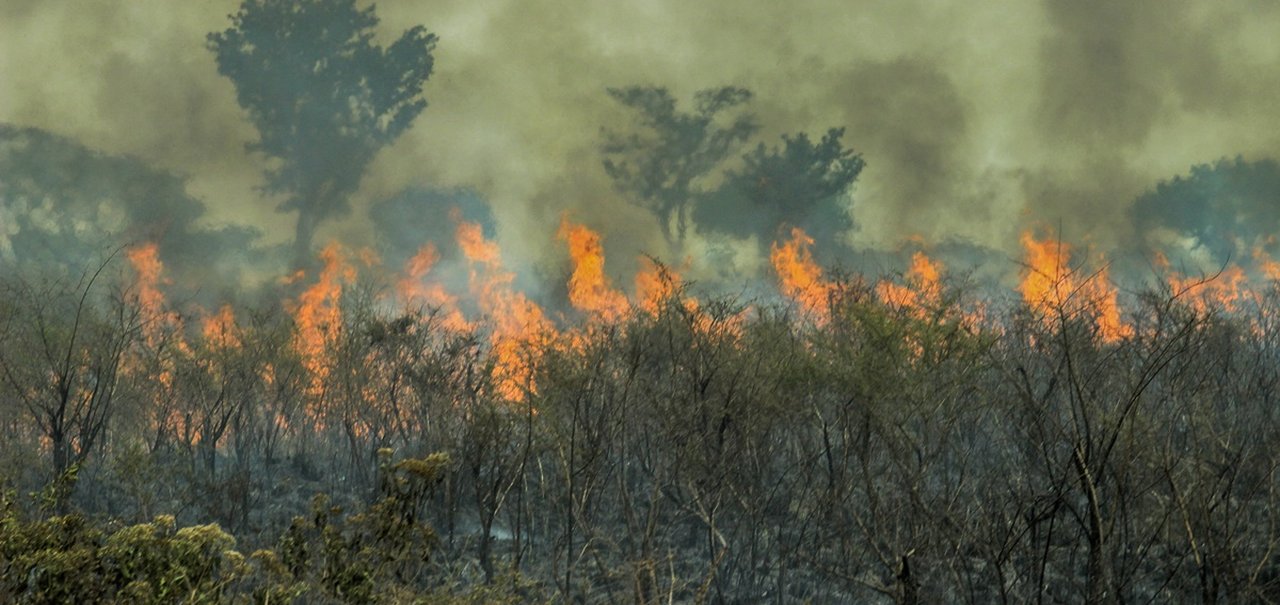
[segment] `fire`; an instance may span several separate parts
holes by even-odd
[[[146,313],[154,317],[158,315],[164,303],[164,296],[158,289],[163,269],[163,265],[158,256],[158,246],[154,243],[148,243],[132,248],[127,251],[127,257],[137,276],[138,299],[140,304]]]
[[[355,269],[345,261],[342,251],[336,243],[331,243],[321,251],[320,256],[323,266],[316,282],[302,293],[292,307],[295,329],[294,345],[311,377],[311,385],[308,390],[313,399],[319,398],[323,392],[325,381],[329,375],[329,353],[341,329],[342,321],[340,302],[344,285],[354,281],[356,274]]]
[[[1102,269],[1088,282],[1096,298],[1098,327],[1102,338],[1104,342],[1115,342],[1133,335],[1133,327],[1123,322],[1121,315],[1118,300],[1118,293],[1115,287],[1109,282],[1106,269]]]
[[[242,345],[238,335],[234,311],[230,304],[223,304],[217,314],[206,316],[203,321],[202,331],[205,341],[219,348],[238,348]]]
[[[468,260],[472,262],[491,267],[501,267],[501,254],[500,249],[496,243],[488,240],[484,237],[481,225],[460,220],[456,230],[456,240]]]
[[[159,257],[157,244],[152,242],[128,249],[126,256],[135,274],[134,283],[142,326],[141,348],[132,352],[124,363],[124,370],[128,373],[148,379],[149,386],[146,391],[148,422],[153,430],[169,427],[181,434],[189,433],[187,422],[179,416],[175,407],[177,395],[174,383],[175,363],[173,353],[187,354],[191,351],[182,337],[180,317],[167,309],[167,301],[159,286],[164,283],[164,266]]]
[[[557,236],[567,243],[574,269],[568,284],[570,303],[577,309],[608,322],[615,322],[627,315],[629,307],[626,297],[619,291],[613,289],[604,270],[604,256],[600,236],[585,226],[572,223],[564,217]]]
[[[135,284],[138,302],[144,327],[144,334],[148,344],[154,346],[158,343],[166,329],[176,327],[179,322],[177,314],[166,311],[166,299],[159,286],[163,283],[163,264],[159,257],[157,244],[152,242],[128,249],[126,255],[136,275]]]
[[[1104,268],[1083,279],[1069,267],[1070,247],[1066,244],[1051,238],[1039,240],[1029,232],[1023,232],[1021,239],[1025,252],[1023,279],[1018,288],[1027,304],[1036,312],[1046,315],[1046,321],[1052,321],[1052,314],[1059,311],[1069,313],[1083,312],[1091,315],[1096,322],[1100,337],[1105,342],[1114,342],[1132,335],[1132,327],[1123,322],[1118,302],[1118,293],[1108,280],[1108,271]]]
[[[677,293],[683,284],[680,275],[668,267],[659,263],[648,257],[640,257],[641,269],[634,277],[637,306],[651,315],[656,315],[664,303]]]
[[[1025,251],[1025,263],[1027,267],[1023,279],[1018,288],[1024,299],[1032,308],[1042,310],[1050,306],[1064,303],[1070,296],[1074,288],[1068,269],[1069,247],[1062,243],[1052,239],[1038,240],[1030,233],[1023,233],[1020,239]]]
[[[446,329],[457,332],[469,331],[471,327],[458,307],[457,298],[449,293],[441,284],[424,281],[427,275],[439,260],[439,254],[434,244],[428,243],[421,247],[415,255],[406,262],[402,278],[396,283],[396,290],[402,302],[408,305],[425,304],[438,310],[442,319],[442,324]]]
[[[1164,272],[1163,277],[1175,297],[1184,297],[1197,312],[1203,314],[1212,306],[1231,312],[1237,312],[1250,295],[1247,285],[1248,277],[1243,269],[1237,265],[1226,266],[1216,275],[1195,277],[1183,275],[1171,269],[1168,259],[1163,254],[1156,254],[1155,265]],[[1254,253],[1264,277],[1271,280],[1272,262],[1259,247]]]
[[[515,275],[503,267],[500,250],[496,243],[486,239],[479,224],[462,221],[457,225],[456,236],[459,246],[471,265],[470,282],[471,291],[483,313],[488,316],[492,325],[490,337],[495,364],[494,371],[498,392],[506,398],[516,401],[524,400],[525,391],[533,389],[531,377],[533,368],[528,356],[530,345],[546,341],[555,334],[554,326],[546,317],[541,308],[512,287]]]
[[[877,294],[885,304],[905,309],[918,317],[923,317],[930,307],[938,306],[941,296],[941,287],[940,282],[942,271],[942,264],[928,257],[923,251],[916,251],[912,257],[912,264],[904,276],[906,284],[902,285],[885,280],[876,285]]]
[[[825,319],[830,299],[834,286],[823,279],[821,268],[814,262],[810,249],[815,242],[808,234],[798,227],[793,227],[791,231],[791,240],[782,244],[774,243],[771,247],[770,259],[777,276],[783,294],[800,305],[807,312],[820,320]]]
[[[1252,255],[1264,279],[1269,282],[1273,282],[1280,281],[1280,262],[1274,260],[1266,251],[1262,245],[1258,245],[1253,248]]]

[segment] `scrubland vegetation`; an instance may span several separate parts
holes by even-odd
[[[188,176],[145,160],[32,126],[0,123],[0,603],[1267,603],[1280,601],[1280,302],[1276,204],[1280,165],[1267,156],[1198,165],[1122,206],[1142,163],[1175,164],[1151,149],[1177,145],[1222,154],[1153,126],[1246,133],[1225,116],[1266,114],[1229,84],[1266,77],[1200,78],[1230,64],[1272,74],[1267,52],[1196,55],[1215,46],[1135,13],[1078,19],[1057,2],[1042,20],[1071,26],[1035,41],[1045,55],[1043,98],[992,84],[1028,80],[981,40],[981,73],[1014,75],[961,83],[921,48],[848,58],[819,44],[812,53],[761,27],[780,71],[813,64],[816,76],[759,79],[757,70],[697,69],[783,90],[643,81],[665,65],[649,32],[634,30],[644,52],[575,45],[610,38],[567,23],[537,28],[521,11],[444,20],[503,43],[504,20],[571,56],[621,62],[605,71],[544,62],[552,78],[534,78],[504,50],[500,66],[466,58],[486,37],[453,46],[441,134],[406,137],[423,111],[440,39],[421,25],[381,30],[374,4],[352,0],[248,0],[202,39],[208,66],[183,58],[173,74],[216,69],[226,88],[196,87],[133,57],[179,47],[168,20],[160,38],[101,48],[103,80],[40,89],[95,96],[85,114],[137,104],[145,114],[147,145],[219,172],[225,160],[192,140],[247,151],[262,171],[250,200],[205,185],[198,198]],[[1020,164],[1006,134],[1022,127],[969,114],[969,90],[996,90],[999,113],[1038,115],[1045,125],[1027,135],[1063,173]],[[1102,250],[1077,255],[1045,234],[1037,208],[1060,208],[1110,232]],[[292,238],[241,222],[218,222],[254,203],[291,214]],[[872,186],[874,225],[856,222],[854,185],[877,160],[889,167]],[[603,237],[586,223],[638,250],[663,247],[631,265],[605,265]],[[958,218],[992,239],[1021,232],[1022,255],[949,234]],[[1176,52],[1119,43],[1117,24],[1140,24]],[[558,138],[596,141],[553,152],[515,125],[526,120]],[[820,267],[828,261],[910,268],[882,279]],[[464,105],[484,106],[503,119],[444,129]],[[577,79],[608,77],[596,84],[609,106],[580,105]],[[138,104],[138,74],[164,79],[162,99]],[[881,160],[862,156],[838,119],[882,150]],[[869,28],[905,36],[861,17],[841,38],[863,40]],[[447,156],[490,168],[423,167],[421,159]],[[90,22],[62,33],[80,49],[85,33],[119,25]],[[526,259],[504,265],[498,232]],[[413,171],[368,187],[365,172]],[[614,287],[610,276],[635,270],[635,287]],[[234,95],[240,112],[223,111],[213,94]],[[1158,118],[1151,107],[1206,111]],[[709,60],[729,54],[717,32]],[[1222,268],[1202,279],[1182,266]]]
[[[822,280],[821,300],[787,304],[693,296],[663,269],[654,296],[613,315],[584,312],[575,325],[493,341],[487,322],[458,326],[432,306],[406,311],[372,288],[348,287],[324,307],[329,315],[245,307],[186,321],[110,265],[93,282],[6,280],[0,356],[4,511],[0,532],[0,593],[19,602],[475,602],[513,601],[594,602],[1263,602],[1280,597],[1276,408],[1278,311],[1272,292],[1259,292],[1229,305],[1205,295],[1212,286],[1155,289],[1126,297],[1123,333],[1104,332],[1106,296],[1089,296],[1090,273],[1057,271],[1039,303],[977,299],[961,281],[928,283],[915,276],[875,285],[855,277]]]

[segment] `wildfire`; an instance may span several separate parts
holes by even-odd
[[[1237,312],[1241,305],[1250,295],[1248,288],[1248,277],[1240,265],[1225,266],[1217,275],[1196,277],[1183,275],[1171,269],[1168,259],[1162,254],[1156,253],[1155,266],[1163,271],[1163,277],[1174,296],[1183,297],[1199,313],[1206,313],[1212,305],[1230,312]],[[1260,268],[1264,276],[1270,278],[1272,267],[1269,257],[1259,248],[1254,251],[1256,259],[1260,261]]]
[[[133,351],[125,361],[124,368],[128,373],[149,378],[147,417],[152,428],[171,427],[180,433],[189,433],[189,423],[179,416],[175,408],[176,394],[174,386],[175,367],[174,352],[189,353],[189,348],[182,337],[180,317],[167,309],[166,297],[160,289],[163,280],[164,267],[158,253],[158,246],[153,242],[130,248],[125,254],[135,274],[134,286],[142,324],[142,348]]]
[[[1029,232],[1023,232],[1021,239],[1025,252],[1023,278],[1018,288],[1027,304],[1036,312],[1045,315],[1046,321],[1053,321],[1056,312],[1091,314],[1096,322],[1099,335],[1104,342],[1113,342],[1132,335],[1132,327],[1123,322],[1118,303],[1118,293],[1108,280],[1108,272],[1105,268],[1081,279],[1078,273],[1070,268],[1070,246],[1051,238],[1039,240]]]
[[[510,400],[523,401],[526,392],[533,389],[531,377],[533,368],[528,356],[532,344],[545,341],[555,334],[554,326],[547,318],[540,307],[512,287],[515,274],[503,268],[499,246],[483,237],[481,225],[460,220],[456,230],[457,243],[471,265],[469,275],[471,292],[482,312],[489,318],[492,325],[490,337],[495,364],[495,376],[498,392]]]
[[[912,255],[912,264],[904,276],[906,284],[902,285],[886,280],[879,282],[876,289],[879,297],[885,304],[905,309],[918,317],[922,317],[927,313],[929,308],[938,305],[941,297],[941,281],[942,267],[940,263],[930,258],[919,250]]]
[[[442,284],[426,281],[426,276],[440,259],[435,244],[427,243],[420,248],[417,253],[406,262],[402,278],[396,284],[397,293],[406,305],[424,304],[437,309],[441,313],[442,324],[446,329],[458,332],[469,331],[471,327],[458,307],[457,298],[449,293]]]
[[[1252,255],[1263,277],[1266,281],[1273,282],[1280,281],[1280,262],[1274,260],[1266,251],[1262,245],[1258,245],[1253,248]]]
[[[202,331],[205,341],[219,348],[238,348],[242,345],[238,335],[234,311],[230,304],[223,304],[217,314],[206,316],[203,321]]]
[[[158,256],[158,246],[154,243],[147,243],[127,250],[127,256],[137,276],[138,299],[143,309],[157,315],[164,302],[163,294],[159,291],[158,286],[163,269],[163,265]]]
[[[137,293],[137,299],[143,321],[145,337],[149,345],[156,346],[166,328],[175,327],[178,323],[178,315],[166,311],[166,299],[159,287],[163,281],[162,275],[164,268],[158,254],[158,246],[154,243],[148,243],[128,249],[126,255],[136,275],[135,285]]]
[[[771,247],[770,260],[779,280],[780,289],[785,296],[799,304],[804,310],[820,320],[825,320],[833,285],[823,279],[821,268],[814,262],[810,249],[815,242],[808,234],[798,227],[792,227],[790,240],[780,245],[775,242]]]
[[[557,237],[567,243],[574,268],[568,284],[570,302],[575,308],[607,322],[615,322],[627,315],[630,309],[626,297],[619,291],[613,289],[604,270],[604,254],[599,234],[583,225],[571,223],[566,216],[561,223]]]
[[[399,304],[432,306],[446,331],[480,334],[488,341],[486,375],[496,396],[518,403],[537,391],[536,374],[543,352],[572,353],[604,342],[599,335],[629,330],[634,317],[682,322],[698,334],[735,347],[751,335],[752,318],[768,317],[769,309],[735,308],[716,301],[704,304],[684,292],[681,275],[652,257],[641,257],[631,299],[607,276],[602,235],[563,217],[555,237],[566,246],[573,268],[567,284],[568,300],[583,321],[578,325],[558,325],[534,301],[515,288],[516,274],[505,266],[498,243],[485,237],[480,224],[462,220],[455,211],[455,239],[468,268],[468,291],[450,290],[438,278],[441,253],[432,242],[421,246],[392,281]],[[370,249],[345,249],[334,243],[319,252],[319,269],[299,270],[280,281],[297,296],[285,304],[294,321],[291,346],[303,368],[277,372],[268,364],[260,376],[262,388],[276,397],[268,415],[282,432],[301,425],[322,429],[347,409],[375,410],[386,402],[382,391],[347,379],[341,372],[358,372],[365,377],[380,370],[375,356],[350,365],[336,362],[340,339],[344,321],[342,293],[360,271],[375,270],[381,262]],[[126,251],[135,279],[132,290],[144,321],[143,336],[128,358],[125,370],[148,379],[148,422],[182,433],[189,442],[201,438],[183,401],[185,356],[245,347],[251,333],[237,325],[236,311],[228,304],[201,318],[204,347],[193,353],[184,343],[182,321],[164,299],[164,267],[155,243],[147,243]],[[1109,343],[1132,337],[1135,329],[1126,323],[1117,290],[1108,280],[1108,270],[1082,271],[1078,266],[1095,261],[1076,255],[1068,244],[1029,232],[1020,236],[1025,262],[1016,291],[1050,331],[1063,328],[1061,324],[1091,326],[1098,341]],[[849,298],[850,302],[878,304],[893,311],[887,318],[910,319],[901,337],[914,359],[930,359],[936,326],[1000,330],[1000,317],[988,322],[982,301],[963,306],[943,293],[944,265],[921,249],[926,245],[918,240],[902,278],[877,282],[869,298]],[[1202,313],[1212,308],[1235,313],[1254,300],[1258,284],[1280,282],[1280,265],[1266,251],[1276,243],[1268,240],[1252,247],[1252,264],[1230,266],[1210,278],[1189,278],[1172,271],[1163,256],[1156,261],[1173,293]],[[817,327],[831,321],[832,297],[843,284],[826,276],[813,257],[814,239],[800,228],[792,228],[770,247],[769,257],[782,294]],[[348,427],[360,435],[373,435],[386,427],[358,423]],[[216,373],[220,357],[190,359]],[[867,292],[860,286],[850,294]]]
[[[659,263],[648,257],[640,257],[641,269],[634,277],[637,306],[651,315],[656,315],[664,303],[674,296],[683,283],[680,275],[668,267]]]
[[[291,307],[296,327],[294,345],[311,377],[311,384],[308,390],[313,399],[313,406],[322,394],[325,382],[330,373],[328,359],[330,351],[340,332],[342,321],[340,304],[344,285],[354,281],[357,270],[346,262],[341,249],[336,243],[331,243],[321,251],[320,256],[323,266],[316,282],[304,291]]]

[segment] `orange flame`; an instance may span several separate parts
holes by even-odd
[[[1183,275],[1171,269],[1169,261],[1163,254],[1156,253],[1155,265],[1164,272],[1164,278],[1174,296],[1186,298],[1193,309],[1202,314],[1207,312],[1212,305],[1229,312],[1236,312],[1249,296],[1247,285],[1248,277],[1239,265],[1231,265],[1224,268],[1217,275],[1195,277]],[[1270,260],[1261,249],[1255,249],[1254,254],[1261,264],[1263,275],[1270,279]]]
[[[396,289],[402,301],[407,304],[424,304],[438,309],[441,314],[443,326],[449,330],[459,332],[468,331],[471,327],[458,307],[456,297],[448,293],[442,284],[425,282],[424,278],[439,260],[439,255],[434,244],[428,243],[421,247],[415,255],[406,262],[403,277],[397,282]]]
[[[779,279],[780,288],[783,294],[800,305],[807,312],[821,320],[825,320],[833,285],[823,279],[821,268],[814,262],[810,250],[815,241],[797,226],[791,229],[791,240],[780,245],[775,242],[771,247],[770,259]]]
[[[127,250],[127,256],[137,276],[138,295],[140,303],[145,310],[157,315],[159,309],[163,306],[164,297],[158,288],[164,266],[158,257],[158,246],[154,243],[147,243]]]
[[[499,393],[512,401],[523,401],[526,390],[532,391],[532,365],[527,355],[530,344],[545,340],[554,335],[554,327],[540,307],[512,288],[515,274],[503,268],[500,251],[497,244],[484,238],[480,224],[468,222],[459,222],[456,232],[457,241],[464,255],[472,265],[469,276],[472,293],[481,309],[492,321],[491,344],[495,362],[495,376]]]
[[[1118,293],[1108,280],[1108,271],[1104,268],[1082,280],[1069,266],[1070,246],[1051,238],[1039,240],[1029,232],[1023,232],[1021,239],[1026,255],[1024,261],[1027,267],[1023,272],[1023,278],[1018,288],[1027,304],[1035,311],[1046,315],[1046,321],[1051,321],[1050,313],[1060,311],[1069,313],[1084,312],[1091,314],[1096,322],[1100,337],[1105,342],[1114,342],[1132,335],[1132,327],[1123,322],[1118,303]]]
[[[637,305],[650,315],[656,315],[664,303],[670,299],[680,288],[682,284],[682,279],[680,275],[669,267],[656,262],[648,257],[640,257],[641,270],[634,277]]]
[[[237,331],[235,314],[230,304],[223,304],[217,314],[206,316],[203,321],[202,331],[205,341],[219,348],[239,348],[241,344]]]
[[[126,372],[148,380],[146,416],[150,428],[172,427],[181,434],[188,434],[188,423],[180,418],[173,422],[178,413],[174,407],[177,395],[174,387],[175,361],[171,352],[190,353],[189,349],[182,337],[180,316],[166,309],[167,303],[160,286],[164,281],[163,275],[164,267],[158,255],[158,246],[152,242],[128,249],[126,256],[135,274],[135,285],[142,328],[142,349],[134,352],[126,361],[124,368]],[[170,337],[174,340],[166,341]]]
[[[320,256],[323,265],[316,283],[306,289],[292,306],[296,328],[294,345],[312,379],[308,391],[314,400],[322,395],[325,381],[329,375],[328,353],[340,332],[342,321],[340,306],[343,286],[355,280],[355,269],[346,262],[338,244],[332,242],[321,251]]]
[[[912,264],[904,276],[906,284],[902,285],[886,280],[879,282],[876,289],[881,301],[888,305],[899,307],[907,310],[917,317],[922,317],[927,313],[929,308],[938,305],[941,295],[941,287],[940,282],[942,267],[940,263],[930,258],[923,251],[916,251],[912,257]]]
[[[558,234],[559,238],[567,242],[574,269],[568,284],[570,302],[575,308],[607,322],[616,322],[629,312],[629,305],[625,296],[612,288],[604,270],[604,254],[599,234],[582,225],[572,223],[566,218],[562,219]]]
[[[165,296],[159,287],[164,282],[162,277],[164,266],[158,255],[158,245],[152,242],[131,248],[127,251],[127,257],[136,275],[137,298],[144,326],[144,335],[149,344],[156,345],[165,329],[175,327],[179,322],[177,314],[165,311],[166,301]]]
[[[1027,266],[1018,289],[1029,306],[1038,310],[1044,310],[1052,305],[1064,303],[1070,296],[1074,288],[1067,265],[1069,254],[1069,247],[1065,244],[1052,239],[1038,240],[1029,232],[1024,232],[1020,238],[1025,251],[1024,261]]]
[[[1272,258],[1261,244],[1253,248],[1253,256],[1265,281],[1273,282],[1280,281],[1280,263]]]

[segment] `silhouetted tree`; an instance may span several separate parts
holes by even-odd
[[[786,224],[800,226],[820,240],[828,240],[853,226],[847,210],[840,203],[842,196],[847,193],[865,165],[863,158],[841,144],[843,129],[832,128],[815,144],[807,134],[783,135],[781,147],[761,144],[743,156],[743,168],[728,171],[723,185],[700,201],[693,211],[695,223],[701,228],[740,237],[758,236],[761,246],[767,246],[779,225]]]
[[[1238,241],[1249,245],[1260,239],[1265,240],[1280,227],[1280,206],[1275,203],[1280,194],[1280,165],[1273,158],[1250,161],[1237,157],[1233,159],[1222,158],[1213,163],[1192,166],[1188,174],[1161,181],[1153,188],[1135,199],[1127,212],[1138,235],[1151,239],[1150,245],[1158,245],[1158,238],[1150,238],[1154,233],[1171,231],[1183,238],[1190,238],[1201,253],[1210,253],[1213,263],[1223,263],[1229,260],[1248,263],[1248,259],[1236,258]],[[1175,252],[1171,260],[1180,260]]]
[[[687,230],[687,206],[696,195],[695,182],[710,173],[740,145],[758,129],[752,114],[724,115],[750,100],[752,93],[745,89],[730,87],[703,90],[694,94],[695,110],[691,113],[677,111],[675,100],[665,88],[635,86],[621,89],[610,88],[607,93],[620,103],[638,113],[640,131],[625,134],[606,130],[603,148],[604,167],[619,191],[630,197],[632,202],[652,212],[658,220],[663,233],[669,243],[682,242]]]
[[[372,42],[378,20],[373,6],[358,10],[353,0],[245,0],[237,13],[231,16],[232,28],[208,35],[208,47],[215,54],[219,73],[234,81],[238,100],[259,132],[259,139],[248,147],[276,161],[266,172],[266,191],[288,194],[279,211],[298,211],[295,251],[299,263],[309,257],[312,235],[323,220],[349,211],[348,196],[357,189],[364,170],[377,152],[404,132],[427,105],[421,89],[433,71],[433,49],[438,38],[419,25],[408,30],[386,49]]]

